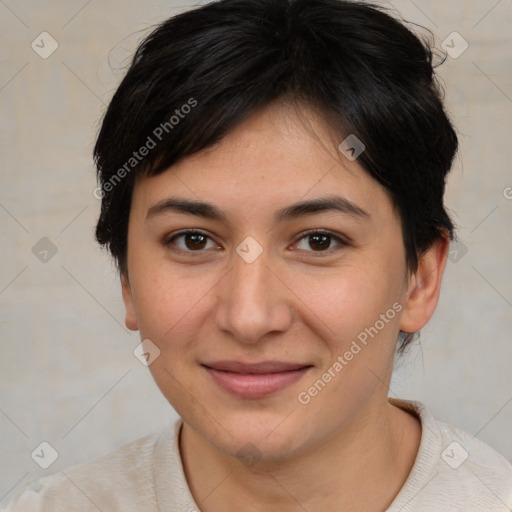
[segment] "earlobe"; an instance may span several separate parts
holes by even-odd
[[[131,287],[129,280],[126,274],[122,272],[121,279],[122,295],[126,313],[125,322],[126,327],[131,330],[134,331],[138,330],[138,326]]]
[[[423,255],[418,265],[418,268],[409,280],[403,312],[400,323],[400,329],[405,332],[416,332],[423,328],[433,315],[439,300],[442,278],[446,264],[449,246],[449,237],[438,239]]]

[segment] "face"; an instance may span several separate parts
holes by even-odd
[[[141,339],[149,339],[161,352],[149,367],[158,387],[188,426],[224,453],[235,455],[251,442],[265,459],[273,460],[309,449],[360,420],[385,404],[398,332],[405,326],[413,286],[407,276],[400,221],[385,190],[355,162],[330,149],[339,144],[311,111],[308,115],[313,132],[285,105],[274,105],[253,115],[214,147],[185,159],[156,177],[141,177],[135,185],[129,221],[127,275],[122,278],[128,328],[140,330]]]

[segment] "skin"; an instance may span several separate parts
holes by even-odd
[[[421,426],[417,418],[387,401],[398,331],[416,332],[428,322],[437,305],[449,241],[440,238],[423,256],[416,272],[407,270],[400,221],[384,188],[369,176],[356,161],[351,162],[335,150],[340,141],[311,110],[304,107],[312,132],[289,105],[276,103],[254,114],[216,145],[186,159],[156,177],[139,177],[134,189],[129,222],[127,272],[121,276],[127,327],[150,339],[161,352],[149,368],[158,386],[184,422],[180,438],[180,450],[186,476],[194,498],[203,512],[327,510],[382,511],[391,503],[411,471],[421,438]],[[200,363],[216,360],[275,360],[313,365],[299,381],[271,396],[259,399],[245,399],[231,396],[219,388]],[[357,335],[373,324],[396,302],[403,308],[306,406],[297,401],[298,393],[308,390],[349,347]],[[335,194],[344,197],[368,213],[367,219],[335,211],[320,212],[274,223],[274,212],[296,202]],[[205,201],[224,211],[227,219],[220,221],[168,210],[148,216],[148,209],[169,197]],[[264,251],[250,264],[234,251],[248,235],[254,238]],[[182,229],[198,229],[208,236],[198,248],[185,235],[168,241]],[[302,232],[314,229],[328,230],[334,236],[321,245]],[[241,458],[241,448],[254,454],[253,462]]]

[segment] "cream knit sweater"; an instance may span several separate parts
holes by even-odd
[[[160,433],[150,435],[129,443],[98,459],[74,466],[26,485],[19,495],[11,502],[5,512],[201,512],[200,508],[193,499],[184,474],[178,447],[178,437],[182,422],[178,420]],[[436,420],[421,402],[390,399],[392,403],[417,414],[422,422],[422,439],[413,468],[407,480],[386,512],[512,512],[512,464],[487,445],[465,432]]]

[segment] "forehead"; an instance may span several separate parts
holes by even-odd
[[[221,206],[223,210],[241,213],[248,218],[261,215],[280,206],[334,194],[339,195],[366,210],[371,210],[376,215],[390,214],[391,204],[386,190],[376,181],[355,161],[349,161],[337,148],[343,138],[327,125],[317,113],[306,108],[299,112],[292,106],[285,104],[273,104],[255,113],[229,133],[217,144],[184,159],[159,175],[139,178],[134,191],[134,207],[142,203],[147,209],[166,197],[177,195],[191,199],[211,202]]]

